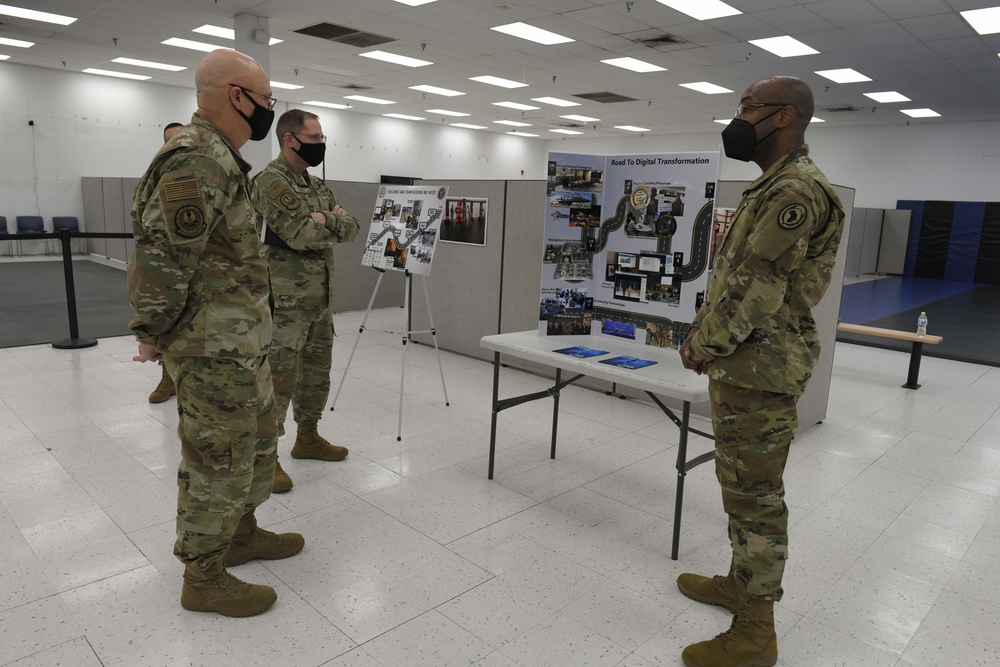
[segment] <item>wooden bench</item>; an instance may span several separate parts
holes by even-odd
[[[919,335],[915,333],[848,323],[839,322],[837,327],[839,331],[863,335],[908,341],[912,342],[910,361],[906,384],[901,387],[915,390],[921,386],[918,382],[920,363],[924,344],[940,344],[944,337],[933,335]]]

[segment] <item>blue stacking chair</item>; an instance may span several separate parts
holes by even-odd
[[[58,233],[64,229],[73,232],[79,231],[79,224],[77,216],[52,216],[53,231],[58,237]],[[71,243],[73,240],[80,241],[85,241],[85,239],[71,239]]]
[[[0,241],[5,241],[8,248],[8,255],[13,255],[13,243],[10,236],[8,228],[7,220],[5,216],[0,216]]]
[[[42,216],[16,216],[16,229],[18,234],[31,233],[46,233],[44,226],[44,222]],[[18,238],[18,254],[21,255],[21,240]],[[48,241],[45,239],[45,253],[49,255],[48,245]]]

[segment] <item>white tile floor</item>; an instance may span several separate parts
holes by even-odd
[[[564,392],[559,459],[548,459],[549,405],[531,403],[501,414],[496,481],[486,481],[492,367],[484,362],[443,354],[451,406],[445,407],[432,348],[410,345],[402,442],[395,441],[401,351],[396,336],[375,332],[398,324],[398,308],[373,312],[335,411],[320,423],[323,433],[353,450],[345,463],[295,461],[282,440],[283,463],[297,484],[292,492],[273,498],[260,512],[262,524],[305,534],[307,548],[293,559],[240,566],[238,576],[277,587],[279,602],[264,616],[239,620],[186,612],[178,606],[181,567],[171,555],[177,456],[175,402],[152,406],[145,400],[158,378],[159,367],[132,363],[131,339],[104,339],[98,347],[72,352],[42,346],[0,349],[0,665],[148,666],[212,665],[570,667],[680,665],[680,648],[726,629],[728,613],[688,601],[673,584],[680,571],[722,572],[728,561],[719,494],[710,465],[694,470],[688,479],[680,562],[670,561],[676,431],[656,408],[573,387]],[[1000,664],[1000,369],[925,358],[918,392],[900,389],[908,360],[905,354],[841,344],[837,349],[828,419],[796,439],[786,473],[793,525],[785,597],[777,608],[781,665],[788,667],[864,666],[947,667]],[[334,388],[339,381],[362,314],[339,314],[335,353]],[[540,389],[547,381],[508,368],[501,375],[504,395]],[[692,451],[707,451],[708,442],[696,437]]]

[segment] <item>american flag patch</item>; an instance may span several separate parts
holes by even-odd
[[[200,193],[196,179],[187,179],[189,180],[178,181],[170,183],[164,186],[164,190],[166,201],[169,202],[200,198]]]

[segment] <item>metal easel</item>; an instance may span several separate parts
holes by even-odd
[[[401,334],[402,338],[403,354],[401,370],[399,397],[399,411],[397,433],[397,441],[401,441],[401,435],[407,347],[407,342],[412,334],[430,333],[433,341],[438,363],[446,406],[450,405],[448,398],[440,355],[426,281],[422,281],[430,326],[429,330],[409,330],[411,319],[411,303],[410,296],[412,275],[410,271],[404,271],[405,275],[404,300],[404,320],[402,332],[382,330],[383,333]],[[336,403],[347,376],[354,355],[362,334],[366,328],[366,323],[371,311],[385,273],[385,269],[374,267],[379,273],[377,281],[353,346],[330,410],[334,411]],[[372,245],[379,239],[375,239],[368,245]]]

